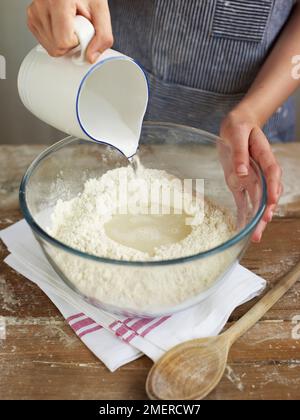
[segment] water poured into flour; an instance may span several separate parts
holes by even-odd
[[[138,176],[139,173],[141,168],[142,168],[142,164],[141,164],[139,156],[136,154],[129,158],[128,157],[129,163],[135,174],[135,176]]]

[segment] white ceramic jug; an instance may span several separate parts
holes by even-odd
[[[113,145],[128,157],[134,155],[137,149],[143,119],[148,101],[148,86],[145,74],[139,65],[132,59],[120,53],[110,49],[103,53],[95,64],[88,63],[85,59],[86,48],[95,34],[94,26],[85,18],[81,16],[75,16],[75,32],[81,45],[65,56],[57,58],[50,57],[42,46],[38,45],[25,57],[20,69],[18,79],[18,88],[21,99],[24,104],[32,113],[45,122],[66,133],[80,138],[93,140]]]

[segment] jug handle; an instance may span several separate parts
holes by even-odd
[[[72,59],[78,64],[84,64],[86,61],[85,57],[87,48],[89,44],[93,38],[95,34],[95,29],[92,23],[86,18],[78,14],[75,18],[74,25],[74,29],[75,33],[78,38],[81,51],[79,57],[77,56]]]

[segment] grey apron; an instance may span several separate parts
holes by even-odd
[[[136,59],[145,70],[149,81],[150,97],[146,120],[173,122],[193,126],[218,134],[221,121],[224,117],[245,95],[286,22],[294,4],[293,0],[109,0],[115,41],[114,48]],[[295,123],[294,106],[291,99],[284,103],[265,125],[264,130],[271,142],[295,140]]]

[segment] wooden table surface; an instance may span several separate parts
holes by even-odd
[[[0,340],[0,399],[146,399],[144,387],[146,377],[152,363],[146,356],[111,373],[105,367],[84,345],[77,337],[54,306],[39,288],[7,266],[3,261],[8,253],[4,244],[0,241],[0,315],[6,324],[6,339]],[[300,399],[300,283],[298,282],[253,328],[233,345],[225,375],[208,399]],[[274,149],[284,169],[284,181],[287,193],[284,198],[285,204],[280,206],[277,216],[268,227],[261,243],[257,245],[251,245],[242,262],[248,268],[268,280],[268,287],[272,287],[281,276],[293,267],[300,258],[300,143],[287,145],[275,145]],[[0,229],[8,226],[22,217],[18,207],[17,195],[20,179],[28,165],[45,146],[0,146]],[[234,322],[254,304],[254,300],[236,309],[230,319],[230,323]]]

